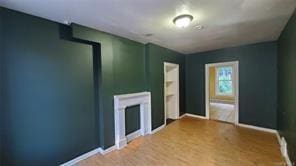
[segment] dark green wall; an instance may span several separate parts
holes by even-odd
[[[186,56],[186,109],[187,113],[205,116],[205,64],[230,61],[239,61],[239,99],[240,103],[239,108],[239,122],[241,123],[263,127],[275,129],[277,128],[277,75],[277,62],[276,55],[277,47],[276,42],[268,42],[249,45],[206,52],[189,55]]]
[[[79,39],[99,43],[101,47],[101,77],[100,112],[100,125],[101,145],[104,149],[114,145],[114,118],[113,95],[118,94],[134,93],[137,92],[145,91],[146,87],[145,72],[145,66],[144,45],[133,41],[116,36],[112,35],[79,25],[74,24],[72,25],[73,33],[73,37]],[[130,114],[130,116],[136,117],[136,112]],[[139,119],[135,119],[136,122]]]
[[[4,74],[4,55],[2,54],[3,50],[3,23],[1,15],[0,18],[0,165],[4,165],[3,161],[2,163],[3,155],[3,147],[4,127],[4,90],[3,81],[1,81],[5,78],[3,78]]]
[[[147,90],[152,92],[152,121],[153,129],[163,125],[163,102],[163,96],[159,101],[160,95],[163,95],[163,62],[170,62],[180,64],[180,87],[180,111],[185,110],[185,85],[184,81],[185,75],[184,55],[153,44],[147,44],[144,52],[144,47],[142,44],[126,39],[77,25],[73,25],[73,36],[76,38],[90,41],[100,43],[101,47],[102,65],[109,66],[113,65],[113,81],[106,81],[106,85],[110,87],[105,91],[110,95],[106,95],[113,98],[113,94],[121,94],[138,92]],[[101,138],[103,147],[109,147],[114,144],[113,121],[113,103],[110,105],[107,101],[103,101],[101,110],[107,113],[102,115],[103,119],[99,120],[104,124],[99,125],[104,128],[101,134],[104,138]],[[139,107],[127,108],[127,134],[139,128]],[[112,42],[112,53],[105,55],[104,47],[110,47],[110,39]],[[104,61],[104,56],[113,56],[113,64],[110,64],[111,61]],[[105,81],[106,80],[102,74],[102,85]],[[108,113],[104,107],[104,106],[110,109]],[[109,77],[111,72],[105,76]],[[137,111],[129,111],[129,109],[135,110]],[[106,96],[102,96],[101,98],[106,98]],[[104,70],[104,66],[102,66],[102,70]],[[109,86],[113,83],[113,87]]]
[[[180,64],[180,113],[186,112],[195,114],[204,115],[204,63],[235,60],[240,60],[240,114],[242,123],[272,128],[276,128],[276,58],[276,43],[271,42],[220,50],[186,56],[186,78],[185,74],[185,57],[181,54],[153,44],[146,45],[96,30],[75,24],[67,26],[6,9],[0,7],[0,64],[1,80],[0,84],[1,112],[0,144],[1,156],[4,165],[57,165],[67,161],[98,147],[107,148],[114,145],[114,122],[113,95],[146,91],[151,91],[152,97],[152,118],[153,130],[164,123],[164,80],[163,63],[168,62]],[[139,106],[127,109],[127,133],[137,130],[139,126]],[[185,97],[185,83],[188,88]]]
[[[112,43],[113,47],[114,65],[114,88],[115,94],[122,94],[136,92],[143,91],[146,85],[145,74],[145,62],[144,49],[144,45],[130,40],[118,37],[113,37]]]
[[[113,119],[114,119],[112,110],[113,110],[113,90],[114,85],[113,56],[112,40],[112,36],[89,28],[73,24],[72,27],[72,34],[74,38],[91,42],[100,43],[101,56],[100,54],[101,60],[100,83],[99,82],[100,87],[99,100],[100,105],[99,106],[99,120],[100,144],[104,149],[112,145],[114,141],[114,137],[113,128],[114,128]]]
[[[1,114],[5,112],[3,116],[5,120],[5,131],[0,133],[4,135],[5,147],[1,153],[5,151],[4,158],[4,165],[50,165],[57,165],[70,160],[84,153],[99,147],[106,148],[114,145],[113,95],[118,94],[138,92],[146,90],[144,45],[133,41],[74,24],[70,27],[3,8],[0,8],[0,19],[4,22],[1,25],[4,44],[5,51],[1,50],[1,64],[5,65],[3,74],[1,74],[1,89],[5,90],[0,100],[8,104],[1,106]],[[138,112],[127,111],[131,113],[126,117],[134,120],[128,125],[132,128],[137,128],[136,123],[139,119],[133,119]]]
[[[1,85],[4,90],[4,94],[5,104],[3,112],[5,112],[4,116],[5,130],[3,135],[4,143],[3,165],[57,165],[62,163],[91,150],[99,146],[98,129],[95,106],[94,95],[93,62],[92,46],[61,39],[61,33],[60,29],[66,28],[59,24],[44,20],[39,18],[0,8],[0,16],[3,22],[2,26],[3,48],[1,55],[5,63],[4,70],[1,80]]]
[[[145,47],[146,62],[147,82],[147,90],[151,91],[152,113],[152,128],[154,129],[164,124],[164,62],[169,62],[179,64],[180,90],[180,114],[184,114],[182,113],[185,112],[185,81],[185,59],[184,55],[162,47],[152,44],[147,44]]]
[[[296,13],[295,11],[281,35],[278,41],[278,119],[279,123],[278,124],[280,135],[285,137],[288,145],[288,152],[292,163],[296,163],[296,102]]]
[[[130,40],[118,37],[113,37],[112,43],[113,47],[114,64],[114,94],[122,94],[138,92],[145,91],[146,83],[145,76],[145,70],[144,45]],[[140,129],[140,106],[135,106],[133,107],[126,107],[126,134],[129,134],[139,129]]]

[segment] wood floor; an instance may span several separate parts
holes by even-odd
[[[204,120],[190,117],[185,117],[172,123],[162,130],[152,135],[140,137],[129,143],[127,147],[121,150],[117,150],[103,156],[103,155],[98,154],[76,164],[80,166],[99,166],[104,165],[111,166],[115,165],[130,166],[156,166],[160,165],[171,166],[181,166],[185,165],[194,166],[250,166],[254,165],[265,166],[280,166],[285,164],[280,152],[276,137],[274,134],[262,132],[250,129],[238,127],[231,124],[208,120]]]
[[[210,119],[223,121],[233,123],[235,119],[235,115],[234,104],[220,103],[210,102]]]

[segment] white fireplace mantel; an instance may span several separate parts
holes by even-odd
[[[115,144],[117,149],[121,149],[127,145],[127,137],[125,134],[125,111],[126,107],[138,105],[140,105],[140,131],[139,129],[140,135],[152,134],[151,133],[151,128],[152,130],[151,123],[151,97],[150,92],[142,92],[140,93],[136,93],[119,95],[115,95],[114,98],[114,113],[115,119],[114,117],[115,123]]]

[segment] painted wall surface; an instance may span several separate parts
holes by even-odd
[[[5,105],[1,107],[1,113],[5,112],[4,118],[5,122],[4,141],[5,146],[3,151],[4,165],[49,165],[57,165],[70,160],[84,153],[99,147],[106,148],[114,145],[114,120],[113,95],[118,94],[141,92],[146,90],[144,45],[133,41],[74,24],[70,27],[3,8],[0,8],[1,24],[3,38],[5,51],[1,50],[1,64],[5,64],[4,73],[1,77],[1,89],[5,90],[1,99],[5,99]],[[137,110],[128,115],[132,117],[131,129],[138,119],[133,119]]]
[[[145,91],[146,87],[145,72],[145,66],[144,45],[133,41],[115,36],[89,28],[75,24],[72,25],[73,33],[73,37],[78,39],[85,40],[91,42],[99,43],[101,48],[101,80],[100,107],[100,125],[101,145],[104,149],[114,145],[114,117],[113,96],[117,94],[135,93]],[[136,111],[130,116],[136,117]]]
[[[147,87],[150,92],[151,90],[152,114],[152,128],[154,129],[164,124],[164,62],[168,62],[172,63],[179,64],[179,74],[180,80],[179,84],[180,88],[180,116],[185,110],[185,59],[184,55],[156,45],[152,44],[147,44],[145,47],[146,62],[147,82]]]
[[[114,131],[113,100],[114,88],[113,53],[112,40],[112,36],[105,33],[75,24],[72,24],[72,34],[74,38],[91,42],[94,42],[100,44],[101,69],[100,74],[100,81],[99,106],[99,119],[100,145],[104,148],[111,147],[114,143]]]
[[[277,104],[277,75],[276,77],[277,69],[277,61],[276,57],[277,51],[277,47],[276,42],[268,42],[263,43],[224,49],[201,53],[198,53],[186,56],[186,112],[203,116],[205,115],[205,64],[230,61],[239,61],[239,98],[240,102],[239,109],[239,122],[251,125],[275,129],[277,128],[277,110],[276,112]]]
[[[234,101],[234,96],[217,95],[216,92],[216,88],[217,84],[216,79],[217,75],[216,71],[216,67],[210,67],[209,70],[209,94],[210,100],[215,101],[220,101],[218,100],[225,101],[233,103]]]
[[[0,8],[0,37],[1,59],[0,63],[1,81],[1,126],[0,131],[2,144],[1,154],[3,165],[46,165],[57,165],[67,161],[98,147],[107,148],[114,145],[114,119],[113,96],[117,94],[133,93],[144,91],[152,91],[152,124],[154,129],[164,124],[164,80],[163,63],[168,62],[180,64],[180,113],[186,112],[200,115],[204,115],[204,66],[206,63],[240,60],[240,122],[248,124],[271,128],[276,128],[276,85],[276,42],[270,42],[189,55],[185,57],[181,54],[153,44],[143,44],[75,24],[70,27],[10,10]],[[137,129],[139,107],[128,109],[127,113],[132,112],[127,118],[131,118],[131,123],[127,124],[129,132]],[[187,87],[185,97],[185,82]]]
[[[0,14],[0,165],[4,165],[3,160],[3,151],[4,153],[3,147],[4,127],[4,102],[5,104],[4,97],[4,85],[2,80],[4,79],[4,55],[2,54],[3,50],[3,20]]]
[[[140,43],[126,39],[115,36],[113,36],[112,41],[113,52],[114,60],[113,64],[114,68],[114,93],[117,94],[133,93],[140,92],[145,90],[146,83],[145,76],[146,78],[145,71],[145,64],[144,45]]]
[[[295,11],[288,23],[281,35],[278,41],[278,119],[279,123],[278,123],[280,135],[285,137],[288,147],[288,151],[291,162],[295,164],[296,162],[296,101],[296,57],[296,13]]]
[[[5,119],[3,136],[4,142],[3,165],[57,165],[83,153],[87,152],[99,146],[99,139],[97,121],[97,112],[94,108],[95,104],[94,97],[93,56],[91,46],[62,39],[60,28],[65,28],[62,25],[2,8],[0,8],[0,16],[3,22],[3,48],[1,55],[5,62],[3,77],[1,77],[1,85],[4,90],[5,108],[1,111],[5,112],[3,119]]]
[[[144,48],[144,45],[130,40],[115,36],[114,35],[112,42],[114,61],[113,60],[114,72],[114,94],[121,94],[141,92],[145,91],[146,84]],[[129,134],[139,129],[140,129],[140,106],[135,106],[126,108],[126,134]]]

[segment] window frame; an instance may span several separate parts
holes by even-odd
[[[215,72],[216,76],[215,84],[216,82],[215,88],[215,92],[216,96],[221,96],[234,97],[234,89],[233,85],[234,87],[233,78],[233,66],[231,65],[227,65],[223,66],[219,66],[215,67],[216,73]],[[232,72],[231,73],[231,80],[232,92],[231,94],[226,94],[220,93],[218,89],[219,89],[219,68],[224,68],[227,67],[231,67]]]

